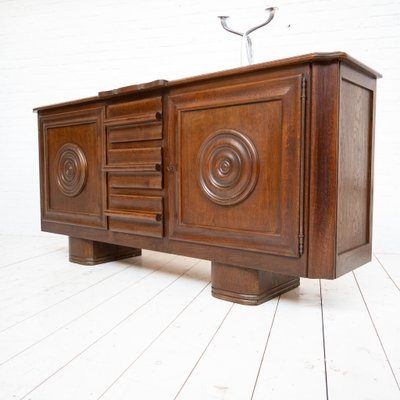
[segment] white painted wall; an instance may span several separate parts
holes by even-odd
[[[269,4],[259,0],[184,1],[180,0],[0,0],[0,233],[30,234],[39,232],[39,196],[36,115],[30,111],[35,106],[95,95],[98,91],[161,78],[172,79],[239,66],[240,37],[224,32],[215,16],[224,15],[239,16],[238,26],[251,26],[264,19],[265,6],[279,6],[276,18],[269,26],[254,33],[255,61],[259,62],[316,51],[344,51],[382,73],[384,77],[378,85],[375,173],[375,202],[374,239],[375,251],[395,252],[400,250],[399,228],[400,224],[400,138],[399,125],[400,101],[400,2],[396,0],[338,0],[275,0]]]

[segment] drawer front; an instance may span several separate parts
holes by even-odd
[[[108,219],[108,228],[112,231],[154,237],[162,237],[164,228],[163,219],[163,200],[161,191],[163,187],[162,172],[162,141],[163,137],[162,120],[162,97],[152,97],[144,99],[111,104],[106,109],[106,158],[103,170],[107,173],[108,206],[105,214]]]
[[[161,196],[124,195],[109,195],[109,209],[105,212],[109,219],[109,229],[113,231],[122,232],[126,232],[141,235],[157,237],[162,237],[163,233],[163,202]]]
[[[109,194],[116,190],[121,189],[162,189],[162,176],[161,172],[128,172],[123,171],[119,172],[108,172],[108,192]]]
[[[144,236],[157,237],[161,238],[163,235],[163,225],[162,221],[147,219],[143,216],[134,214],[134,213],[125,215],[116,213],[107,213],[109,222],[109,228],[111,231],[134,234]]]
[[[131,119],[137,121],[154,121],[159,120],[161,115],[162,109],[162,97],[153,97],[150,98],[126,102],[114,104],[107,106],[106,111],[106,116],[108,119],[129,117]]]
[[[107,126],[107,142],[109,148],[113,148],[117,146],[128,145],[132,142],[136,142],[154,140],[158,140],[162,139],[162,127],[161,123],[157,122],[156,123],[138,124],[111,126]]]
[[[161,196],[154,196],[132,195],[128,195],[110,194],[109,197],[109,201],[108,205],[109,209],[117,210],[121,210],[130,211],[128,210],[139,211],[157,213],[162,214],[163,210],[163,200]]]
[[[152,167],[159,170],[162,163],[161,147],[155,147],[151,148],[145,148],[123,149],[113,149],[109,150],[107,156],[108,166],[119,165],[126,165],[128,168],[135,165],[139,167],[141,165],[145,166]]]

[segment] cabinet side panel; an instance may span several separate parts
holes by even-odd
[[[344,65],[341,68],[340,97],[339,153],[338,166],[338,199],[337,222],[337,255],[338,253],[336,276],[341,275],[369,261],[371,256],[371,232],[372,214],[371,210],[372,182],[373,117],[374,105],[375,81]]]
[[[337,187],[337,165],[339,84],[339,63],[330,64],[312,64],[311,120],[310,161],[309,206],[310,213],[309,220],[309,248],[308,271],[307,276],[311,278],[334,278],[335,274],[336,246],[336,209]]]

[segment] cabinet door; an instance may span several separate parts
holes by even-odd
[[[182,93],[170,96],[168,103],[170,164],[169,187],[170,202],[169,209],[169,235],[171,239],[294,257],[299,257],[302,251],[299,239],[302,235],[303,195],[303,146],[305,101],[302,92],[304,80],[302,73],[284,77]]]
[[[102,108],[97,108],[80,111],[66,112],[39,118],[40,127],[41,173],[42,220],[50,222],[57,222],[94,227],[106,227],[106,221],[103,215],[105,196],[104,174],[102,170]]]

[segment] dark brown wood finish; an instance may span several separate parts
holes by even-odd
[[[141,256],[141,249],[127,247],[111,244],[76,238],[70,237],[69,240],[69,258],[71,262],[78,263],[84,265],[95,265],[106,262],[118,260],[130,257]]]
[[[310,212],[309,221],[309,255],[307,276],[314,278],[318,277],[330,279],[335,278],[336,242],[337,177],[338,116],[339,104],[339,62],[328,64],[321,64],[317,63],[312,65],[311,102],[311,131],[309,208]]]
[[[300,282],[298,277],[290,276],[235,266],[213,262],[211,275],[212,291],[213,296],[225,300],[247,305],[258,305],[299,286]]]
[[[39,118],[41,155],[42,221],[54,221],[72,224],[98,227],[106,229],[106,219],[103,213],[106,198],[105,183],[102,165],[103,112],[102,108],[88,108],[88,110],[59,113]]]
[[[336,276],[339,276],[370,260],[372,251],[372,207],[374,126],[376,81],[370,77],[342,64],[340,74],[340,116],[339,139],[338,190],[337,257]]]
[[[169,132],[175,131],[170,147],[173,152],[169,165],[173,182],[170,186],[169,197],[170,206],[169,233],[171,238],[233,248],[239,248],[292,257],[299,257],[300,194],[302,182],[300,168],[303,156],[300,149],[303,134],[302,125],[301,89],[305,71],[300,69],[297,74],[265,80],[204,91],[196,87],[192,92],[176,96],[172,90],[169,99]]]
[[[371,255],[374,112],[377,73],[344,53],[316,53],[172,82],[156,81],[99,93],[97,97],[39,108],[39,131],[41,170],[42,230],[70,235],[71,261],[89,263],[135,255],[140,247],[212,260],[213,296],[245,304],[258,304],[297,286],[299,276],[318,278],[334,278],[368,261]]]

